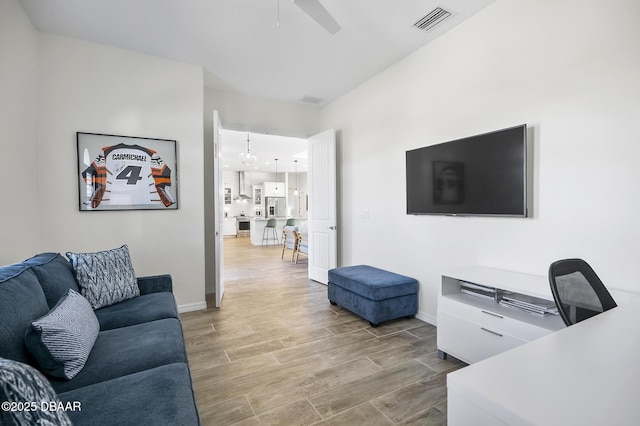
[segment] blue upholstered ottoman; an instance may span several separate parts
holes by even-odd
[[[418,307],[417,295],[418,291],[418,284],[415,279],[366,265],[358,265],[331,269],[328,273],[329,280],[328,285],[328,297],[331,304],[340,306],[368,320],[373,327],[377,327],[380,322],[405,317],[412,317],[417,313]]]

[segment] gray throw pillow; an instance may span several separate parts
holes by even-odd
[[[128,247],[124,244],[121,248],[91,253],[77,253],[67,252],[66,255],[73,266],[81,293],[89,302],[94,310],[120,302],[140,295],[139,289],[130,258]]]
[[[100,325],[90,305],[79,293],[71,289],[67,293],[49,313],[31,323],[25,335],[25,344],[36,359],[44,372],[53,376],[69,380],[79,373],[85,364],[100,330]]]
[[[69,426],[73,424],[63,409],[51,409],[53,405],[56,408],[61,406],[61,402],[45,377],[31,366],[14,361],[0,358],[0,401],[3,405],[0,411],[0,425],[52,425]]]

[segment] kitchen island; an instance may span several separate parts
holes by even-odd
[[[263,218],[255,217],[251,219],[251,241],[252,245],[262,245],[263,234],[268,218]],[[272,230],[267,231],[271,239],[265,240],[265,244],[274,245],[280,244],[282,241],[282,237],[283,229],[287,222],[288,218],[284,217],[276,217],[276,233],[278,241],[273,240]],[[303,223],[306,225],[306,219],[295,219],[296,226],[301,227]]]

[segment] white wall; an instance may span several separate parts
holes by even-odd
[[[420,317],[434,322],[441,273],[449,268],[471,264],[478,264],[544,275],[551,261],[567,257],[581,257],[589,261],[609,287],[640,291],[640,267],[636,245],[640,238],[640,222],[637,215],[640,205],[640,50],[639,1],[629,0],[605,2],[518,0],[499,0],[474,17],[323,109],[322,128],[333,127],[338,130],[340,166],[340,193],[341,265],[367,263],[416,277],[420,282]],[[533,128],[533,217],[525,219],[412,216],[405,215],[405,150],[516,125],[523,123]]]
[[[38,198],[41,227],[41,251],[94,251],[128,244],[137,276],[170,273],[174,279],[174,293],[181,310],[204,308],[204,254],[203,151],[203,77],[201,68],[194,66],[59,36],[42,33],[40,37],[39,73],[40,91],[38,136],[40,165],[38,176],[38,193],[30,195]],[[78,212],[76,131],[169,139],[176,139],[178,144],[179,209],[170,211],[124,211]]]
[[[38,95],[37,66],[38,61],[37,32],[19,4],[15,1],[0,1],[0,183],[0,265],[17,262],[35,254],[34,249],[39,243],[38,183],[37,114]]]
[[[205,120],[212,122],[210,111],[219,110],[223,127],[227,129],[284,136],[305,138],[318,132],[318,126],[319,108],[313,104],[276,101],[259,97],[210,88],[205,88]],[[211,129],[207,124],[206,129]]]

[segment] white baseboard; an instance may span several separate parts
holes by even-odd
[[[417,315],[416,313],[416,318],[431,324],[435,326],[437,326],[437,317],[430,315],[423,311],[418,311]]]
[[[207,307],[206,301],[201,301],[203,302],[199,302],[188,304],[179,305],[178,308],[178,312],[181,313],[202,310],[206,309]]]

